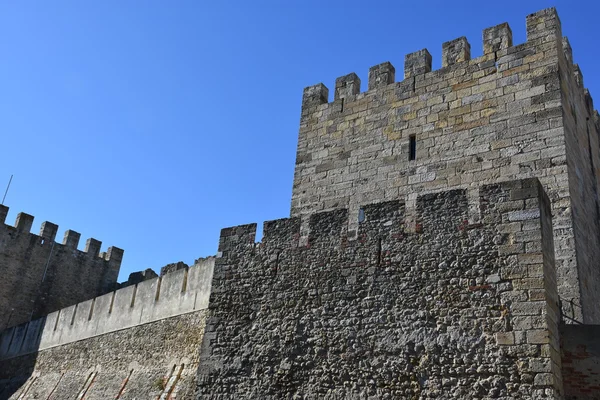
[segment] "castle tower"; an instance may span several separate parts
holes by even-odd
[[[369,69],[367,90],[361,93],[361,80],[354,72],[336,79],[332,102],[325,84],[318,84],[304,89],[291,210],[293,217],[344,207],[350,208],[349,233],[356,232],[361,205],[399,199],[407,205],[407,224],[414,227],[414,208],[417,195],[451,189],[467,189],[470,198],[477,198],[478,185],[532,177],[538,178],[551,198],[558,287],[565,321],[600,323],[600,243],[598,189],[600,166],[599,119],[579,68],[573,59],[568,39],[562,36],[560,21],[554,8],[527,16],[527,42],[514,46],[510,26],[506,23],[483,30],[483,56],[471,60],[471,47],[465,36],[442,44],[442,68],[432,72],[432,57],[426,49],[406,55],[402,80],[395,81],[396,70],[388,61]],[[468,217],[471,222],[479,221],[480,211],[474,208]]]

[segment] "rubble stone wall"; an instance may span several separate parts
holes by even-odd
[[[310,216],[308,244],[300,244],[301,218],[265,222],[263,242],[254,244],[256,224],[224,229],[220,241],[221,258],[216,260],[208,318],[200,359],[198,398],[274,399],[289,398],[357,399],[370,398],[479,398],[488,397],[527,398],[538,396],[556,397],[562,392],[558,325],[559,314],[555,275],[550,203],[537,179],[482,186],[473,204],[464,188],[419,196],[416,201],[416,231],[406,231],[404,204],[395,200],[362,207],[364,215],[355,240],[347,239],[348,211],[340,209]],[[475,207],[480,213],[480,223],[468,223],[469,213]]]

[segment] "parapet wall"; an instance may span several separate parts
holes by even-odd
[[[59,309],[105,293],[114,289],[117,279],[124,251],[116,247],[109,247],[107,252],[100,252],[102,242],[92,238],[87,240],[84,251],[77,250],[81,234],[67,229],[62,243],[55,242],[58,226],[49,222],[42,223],[39,235],[31,233],[34,217],[21,212],[17,217],[15,227],[4,224],[9,208],[0,204],[0,329],[4,329],[50,313]]]
[[[219,248],[221,257],[216,259],[208,317],[200,357],[198,398],[267,399],[296,398],[559,398],[562,394],[558,323],[560,319],[556,283],[550,202],[536,178],[483,186],[478,189],[478,198],[471,198],[464,189],[425,194],[415,198],[415,230],[406,229],[406,203],[397,200],[362,206],[355,240],[348,240],[349,213],[346,208],[311,215],[306,225],[301,217],[265,222],[262,243],[255,244],[256,223],[222,230]],[[468,222],[473,209],[479,213],[479,223]],[[302,225],[308,226],[307,242],[301,240]]]
[[[597,220],[593,197],[598,185],[600,158],[597,140],[599,132],[591,97],[584,87],[581,73],[573,61],[569,46],[563,44],[561,25],[555,9],[548,9],[526,16],[527,42],[513,46],[511,27],[505,23],[483,30],[483,56],[471,60],[471,47],[465,36],[442,44],[442,68],[432,72],[432,57],[426,48],[405,56],[403,81],[395,82],[396,69],[388,61],[369,69],[368,91],[361,92],[361,80],[354,72],[336,79],[333,101],[329,101],[329,91],[323,83],[304,89],[291,209],[291,216],[301,216],[343,207],[351,214],[349,230],[351,238],[356,232],[356,222],[361,204],[401,199],[405,202],[407,225],[414,228],[415,200],[418,194],[450,189],[466,189],[470,198],[476,198],[478,185],[495,183],[509,179],[538,178],[551,199],[555,230],[556,258],[559,290],[566,320],[591,323],[600,321],[599,288],[586,288],[581,282],[591,281],[600,284],[600,275],[593,259],[600,259],[600,227],[592,222]],[[475,212],[468,219],[474,222]]]
[[[207,308],[210,292],[214,261],[214,257],[200,260],[193,267],[181,269],[163,276],[145,281],[59,310],[44,317],[3,331],[0,335],[0,360],[17,357],[46,350],[51,348],[167,318]]]

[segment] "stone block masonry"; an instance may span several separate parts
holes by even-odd
[[[470,200],[464,188],[418,196],[416,200],[416,232],[408,232],[405,226],[406,205],[396,200],[362,207],[364,219],[359,225],[356,241],[347,239],[348,211],[343,208],[310,216],[307,246],[299,245],[301,218],[265,222],[263,243],[254,244],[256,224],[223,229],[219,249],[223,257],[216,259],[206,330],[201,351],[198,398],[272,399],[293,398],[346,399],[391,398],[561,398],[562,386],[558,324],[559,319],[550,202],[536,178],[482,186],[475,202],[481,213],[481,222],[469,224]]]
[[[600,323],[600,232],[597,201],[600,170],[600,149],[598,119],[591,97],[583,84],[583,77],[573,58],[567,39],[562,37],[561,24],[554,8],[526,16],[527,42],[514,46],[510,25],[504,23],[483,30],[483,56],[471,60],[471,47],[465,36],[442,44],[442,69],[431,71],[432,58],[427,48],[405,56],[403,80],[395,83],[395,69],[389,62],[372,67],[369,72],[368,92],[361,92],[359,76],[352,73],[337,79],[334,100],[328,103],[328,90],[323,83],[304,89],[291,209],[291,215],[297,217],[339,208],[348,208],[350,238],[355,238],[360,204],[402,199],[409,229],[414,229],[415,200],[417,195],[451,189],[466,189],[470,197],[477,197],[477,186],[511,179],[538,178],[548,194],[552,207],[558,288],[565,322]],[[478,217],[477,210],[471,210],[467,219],[475,222]],[[305,238],[308,228],[304,226],[300,235]]]
[[[23,212],[18,215],[15,227],[4,224],[9,208],[0,204],[0,330],[46,315],[57,310],[114,290],[116,284],[124,251],[116,247],[109,247],[106,253],[100,251],[102,242],[92,238],[87,240],[84,252],[77,249],[80,239],[80,233],[67,229],[62,243],[55,242],[58,226],[49,222],[43,222],[39,235],[31,233],[34,217]]]

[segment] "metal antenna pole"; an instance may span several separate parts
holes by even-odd
[[[13,178],[13,175],[11,175],[10,179],[5,192],[3,199],[1,204],[4,205],[4,202],[5,200],[9,189]]]

